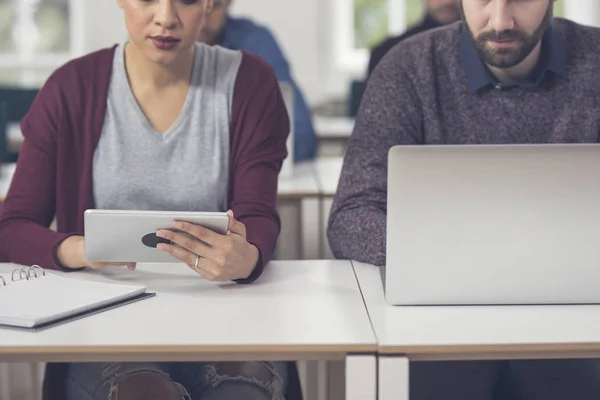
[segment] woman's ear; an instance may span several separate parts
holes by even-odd
[[[123,1],[125,0],[117,0],[117,5],[121,8],[123,8]]]

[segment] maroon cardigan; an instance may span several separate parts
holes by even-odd
[[[84,211],[93,208],[92,177],[93,157],[103,126],[115,46],[71,61],[54,72],[40,91],[29,112],[21,124],[24,139],[13,180],[0,213],[0,260],[26,265],[36,264],[49,269],[63,269],[56,257],[57,248],[64,239],[73,235],[84,235]],[[283,161],[287,155],[286,140],[290,131],[288,115],[276,78],[270,67],[262,59],[244,52],[234,89],[230,130],[231,140],[229,189],[230,206],[236,218],[247,226],[247,240],[259,249],[259,263],[249,278],[237,282],[246,283],[254,281],[273,256],[280,228],[280,221],[276,209],[277,179]],[[49,226],[56,215],[57,232],[50,230]]]

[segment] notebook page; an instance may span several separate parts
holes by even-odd
[[[31,327],[94,308],[106,305],[138,295],[146,291],[146,287],[111,283],[95,282],[73,278],[58,276],[46,271],[46,275],[31,280],[10,281],[10,275],[2,275],[7,282],[7,286],[0,286],[0,324],[24,327]]]

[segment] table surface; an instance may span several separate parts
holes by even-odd
[[[8,146],[10,151],[17,152],[20,150],[22,143],[24,139],[21,131],[19,123],[10,123],[7,127],[7,140]]]
[[[314,161],[318,180],[322,195],[331,197],[335,195],[343,164],[343,157],[322,157],[324,158],[319,158]]]
[[[320,139],[349,139],[354,128],[354,119],[346,117],[337,117],[315,116],[314,121],[316,135]]]
[[[0,167],[0,201],[2,201],[6,196],[10,187],[11,182],[16,168],[15,162],[10,164],[5,164]]]
[[[284,176],[280,175],[278,181],[278,198],[291,198],[316,197],[321,195],[321,190],[316,172],[315,161],[300,163],[294,166],[289,176]],[[0,170],[0,201],[2,201],[6,196],[12,180],[16,166],[16,164],[12,163],[3,165]]]
[[[21,131],[20,124],[21,123],[9,123],[7,126],[7,136],[9,140],[23,140],[23,135]]]
[[[600,305],[534,306],[394,306],[386,304],[379,267],[352,262],[379,345],[379,354],[403,354],[414,360],[517,359],[522,358],[600,357]]]
[[[37,332],[0,329],[0,359],[11,360],[64,361],[159,360],[186,361],[211,361],[253,359],[293,360],[298,359],[340,359],[351,353],[375,352],[376,342],[350,261],[278,261],[270,264],[258,281],[250,285],[207,282],[183,264],[140,264],[135,272],[117,268],[69,273],[71,279],[85,279],[147,285],[149,290],[158,294],[154,297]],[[0,273],[11,272],[15,264],[0,264]]]
[[[278,198],[295,197],[301,197],[320,196],[320,188],[318,183],[314,161],[309,161],[295,164],[291,167],[288,175],[280,174],[278,180]]]

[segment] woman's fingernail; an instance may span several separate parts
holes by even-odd
[[[157,245],[157,249],[160,250],[164,251],[167,248],[165,244],[160,243]]]
[[[164,238],[165,236],[165,232],[162,230],[160,230],[156,232],[156,236]]]
[[[180,222],[174,222],[174,224],[173,224],[175,228],[180,229],[184,228],[183,227],[183,224]]]

